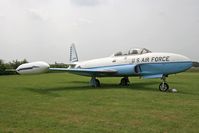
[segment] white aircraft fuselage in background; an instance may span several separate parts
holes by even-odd
[[[90,85],[95,87],[99,87],[101,82],[95,77],[122,77],[120,85],[124,86],[129,85],[129,81],[128,76],[137,76],[145,78],[160,78],[164,81],[160,84],[159,89],[162,91],[168,91],[169,87],[165,80],[168,75],[177,73],[182,72],[192,67],[192,61],[188,58],[182,55],[171,53],[153,53],[145,48],[141,49],[130,49],[127,53],[118,52],[109,57],[102,58],[79,62],[78,61],[77,53],[74,45],[72,45],[70,49],[70,59],[71,63],[70,63],[68,68],[51,68],[47,63],[43,62],[36,62],[23,64],[19,66],[16,70],[19,74],[31,74],[42,73],[55,70],[58,71],[64,71],[80,75],[87,76],[91,77]]]

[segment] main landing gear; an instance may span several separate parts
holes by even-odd
[[[90,81],[90,84],[91,86],[96,88],[97,87],[101,87],[100,81],[97,79],[95,78],[97,77],[92,77]],[[123,79],[122,77],[120,84],[118,85],[125,86],[129,86],[130,82],[128,78],[129,77],[124,77]]]
[[[162,79],[162,83],[160,83],[159,88],[160,91],[165,92],[169,89],[169,86],[166,82],[166,76],[163,76]]]
[[[120,84],[118,85],[125,86],[129,86],[130,82],[128,78],[129,77],[123,77],[121,80]]]
[[[159,88],[160,91],[165,92],[169,89],[169,86],[166,82],[166,76],[164,76],[160,79],[162,79],[162,83],[160,83]],[[90,81],[90,85],[93,87],[100,87],[101,85],[99,80],[97,79],[95,78],[97,77],[92,77]],[[119,85],[124,86],[129,86],[130,82],[128,77],[123,77],[121,80]]]
[[[100,82],[97,78],[96,80],[96,77],[92,77],[90,81],[90,85],[93,87],[100,87],[101,85],[100,86]]]

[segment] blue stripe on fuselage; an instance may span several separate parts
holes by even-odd
[[[141,71],[140,75],[144,76],[145,75],[162,74],[169,74],[178,73],[184,71],[188,69],[192,66],[192,62],[190,61],[187,61],[183,62],[168,62],[152,63],[134,64],[123,64],[107,66],[103,66],[87,68],[85,69],[100,70],[115,70],[119,73],[116,74],[119,76],[130,76],[137,75],[139,74],[135,72],[135,66],[140,65]]]
[[[185,71],[191,67],[192,67],[192,63],[191,61],[188,61],[184,62],[171,62],[157,63],[153,63],[141,64],[140,66],[142,73],[141,71],[141,75],[148,75],[159,74],[163,74],[167,75],[169,74],[173,74]]]

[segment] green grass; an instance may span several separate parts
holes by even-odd
[[[128,87],[121,87],[117,85],[121,78],[101,78],[102,88],[90,88],[88,82],[90,78],[73,75],[65,73],[56,73],[39,75],[25,76],[21,76],[17,75],[13,76],[0,76],[0,132],[17,133],[27,132],[38,133],[53,133],[55,132],[60,133],[64,132],[73,133],[105,133],[118,132],[127,133],[127,132],[144,133],[199,133],[199,73],[191,73],[187,72],[171,76],[167,79],[171,88],[175,88],[179,91],[176,93],[165,93],[161,92],[157,89],[161,80],[157,79],[146,79],[130,78],[132,84]]]

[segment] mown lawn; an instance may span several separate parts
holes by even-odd
[[[128,87],[122,87],[118,86],[120,78],[101,78],[102,88],[93,88],[88,86],[88,82],[91,78],[73,75],[65,73],[55,73],[39,75],[23,76],[18,75],[14,76],[0,76],[0,132],[19,133],[25,132],[40,133],[66,133],[64,132],[73,133],[101,133],[120,132],[124,133],[128,132],[143,133],[199,133],[199,73],[187,72],[171,76],[167,79],[171,88],[175,88],[179,91],[176,93],[164,93],[159,91],[158,88],[160,81],[159,79],[148,79],[130,78],[132,84]]]

